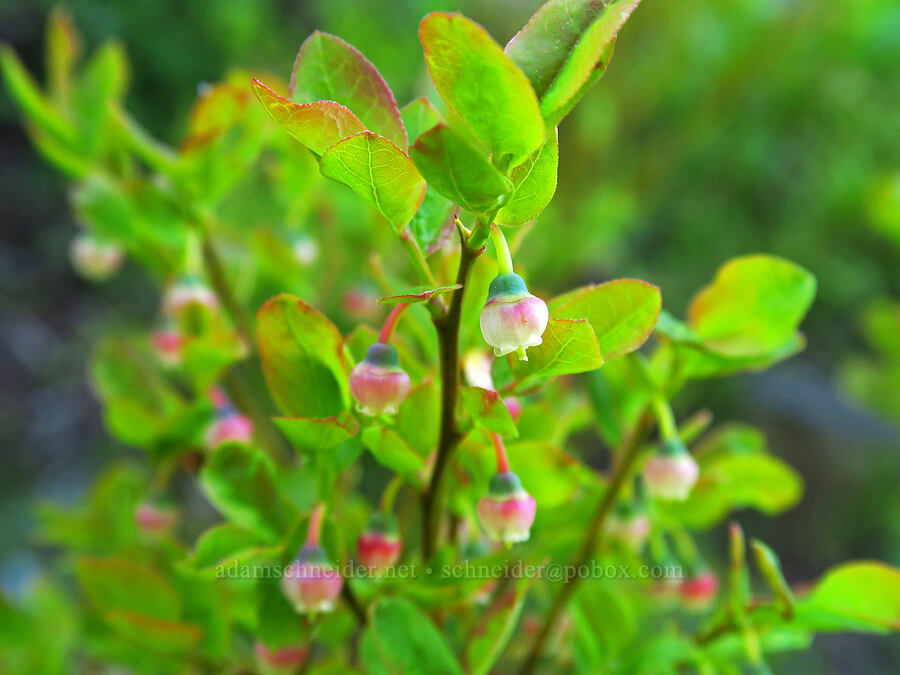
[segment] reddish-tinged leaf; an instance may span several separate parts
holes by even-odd
[[[343,140],[329,149],[321,158],[320,167],[323,175],[343,183],[365,199],[375,205],[397,232],[407,225],[422,203],[427,185],[408,156],[389,140],[371,132],[363,132]]]
[[[253,87],[257,97],[270,115],[277,121],[297,140],[305,145],[316,154],[321,155],[329,148],[344,139],[365,130],[364,126],[349,109],[333,101],[322,101],[300,105],[280,96],[264,84],[254,78]]]
[[[551,318],[542,337],[542,344],[527,350],[528,361],[520,361],[514,354],[507,357],[510,363],[516,384],[514,389],[521,391],[536,385],[553,376],[586,372],[600,368],[604,362],[594,330],[586,319],[574,320]]]
[[[451,110],[464,120],[478,138],[486,144],[497,161],[509,160],[511,166],[517,166],[544,143],[545,131],[537,98],[526,76],[502,50],[482,27],[461,15],[442,12],[435,12],[425,17],[420,26],[420,37],[431,77],[438,91]]]
[[[113,611],[103,616],[107,623],[118,633],[127,639],[140,644],[142,648],[152,651],[167,652],[186,652],[198,643],[203,635],[202,629],[193,624],[177,621],[166,621],[148,617],[136,612]]]
[[[404,151],[408,148],[407,136],[394,95],[376,68],[356,49],[338,37],[315,30],[301,46],[294,64],[290,84],[291,98],[299,104],[325,100],[335,101],[348,107],[368,129],[391,140]]]
[[[462,402],[468,410],[475,424],[504,437],[518,437],[518,431],[509,411],[497,392],[479,387],[461,387],[460,392]]]
[[[303,450],[315,450],[332,448],[356,435],[359,431],[359,426],[355,418],[348,411],[337,416],[322,419],[277,417],[272,419],[279,428],[296,447]]]
[[[378,301],[381,304],[415,303],[426,301],[437,295],[448,293],[463,288],[458,284],[438,287],[418,286],[393,295],[382,298]]]

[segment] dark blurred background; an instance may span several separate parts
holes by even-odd
[[[900,296],[897,202],[883,196],[900,169],[900,5],[894,0],[718,0],[645,0],[620,36],[611,68],[561,127],[560,188],[520,256],[548,293],[610,277],[636,276],[660,285],[667,309],[680,316],[692,295],[728,257],[757,251],[783,255],[809,268],[819,279],[819,296],[804,326],[809,345],[804,353],[767,372],[692,385],[677,407],[709,406],[719,420],[742,419],[765,430],[772,450],[795,466],[806,479],[803,503],[774,521],[748,511],[736,515],[750,535],[764,539],[780,552],[789,579],[801,583],[841,560],[871,558],[900,563],[900,437],[898,408],[883,404],[877,414],[847,395],[847,364],[869,361],[872,369],[890,371],[865,340],[863,317],[871,306]],[[0,586],[13,594],[40,566],[40,553],[29,547],[30,505],[36,497],[66,502],[81,493],[104,462],[127,451],[108,439],[85,381],[85,365],[94,339],[113,316],[137,321],[153,313],[158,298],[141,271],[130,264],[111,284],[93,285],[77,279],[67,261],[67,245],[76,228],[68,208],[65,180],[33,152],[7,94],[0,94],[0,389]],[[480,22],[503,44],[540,4],[537,0],[462,1],[410,0],[217,0],[213,2],[76,0],[67,4],[90,49],[109,36],[121,37],[133,66],[128,108],[158,138],[177,145],[200,83],[217,81],[233,65],[286,77],[298,46],[314,27],[338,34],[362,50],[380,69],[402,103],[426,91],[416,24],[431,9],[458,9]],[[900,646],[890,639],[833,636],[817,638],[811,654],[776,661],[779,672],[898,673]],[[0,38],[11,43],[33,72],[43,72],[43,37],[48,1],[0,1]],[[707,539],[711,556],[721,555],[725,536],[716,530]]]

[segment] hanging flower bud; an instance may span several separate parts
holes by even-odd
[[[212,450],[223,443],[231,441],[249,443],[252,439],[254,427],[250,419],[234,410],[225,410],[210,426],[207,430],[205,439],[207,447]]]
[[[637,552],[641,550],[649,535],[651,527],[650,519],[643,510],[625,502],[620,502],[615,508],[607,523],[607,532],[610,538],[618,541],[630,549]]]
[[[186,276],[176,282],[169,285],[165,292],[162,305],[164,315],[174,317],[180,314],[189,307],[194,306],[204,307],[208,309],[215,309],[218,305],[218,300],[214,292],[199,279],[192,276]]]
[[[696,462],[679,439],[672,438],[662,443],[656,455],[649,459],[644,468],[643,475],[648,494],[661,499],[684,501],[688,496],[699,475],[699,469]]]
[[[299,614],[329,612],[333,609],[342,587],[343,581],[338,570],[331,565],[323,549],[317,545],[306,544],[300,551],[296,560],[285,569],[281,583],[283,592]]]
[[[80,232],[72,239],[69,250],[70,260],[74,268],[82,277],[94,281],[103,281],[114,275],[121,266],[124,260],[124,250],[116,244],[103,240],[88,232]]]
[[[521,359],[526,360],[525,350],[529,347],[540,345],[549,320],[549,312],[545,302],[529,293],[524,281],[520,276],[514,273],[499,275],[491,282],[487,300],[480,316],[481,329],[486,342],[493,347],[496,355],[501,356],[517,351]]]
[[[151,341],[155,354],[165,368],[173,368],[179,365],[182,359],[182,349],[184,342],[183,336],[177,331],[171,328],[164,328],[154,332],[151,336]]]
[[[367,569],[369,575],[379,575],[395,564],[399,558],[402,549],[395,518],[391,515],[380,512],[374,512],[371,517],[365,530],[359,537],[357,541],[357,550],[359,562]]]
[[[177,514],[174,509],[158,505],[148,502],[143,502],[135,508],[135,519],[141,529],[148,532],[156,532],[168,529],[177,521]]]
[[[361,412],[367,415],[394,414],[405,399],[410,389],[410,377],[400,366],[397,351],[392,345],[378,342],[368,348],[365,359],[354,367],[350,375],[350,388]]]
[[[299,236],[293,240],[293,253],[296,260],[301,266],[308,266],[313,264],[318,257],[319,251],[319,247],[316,241],[306,236]]]
[[[292,672],[302,667],[305,663],[309,655],[309,648],[306,646],[293,646],[285,647],[275,650],[269,649],[266,645],[261,642],[256,642],[254,649],[258,659],[263,666],[274,669],[284,669]]]
[[[717,595],[719,583],[717,575],[711,571],[707,570],[693,575],[682,581],[679,591],[683,604],[688,608],[698,610],[707,609],[712,603]]]
[[[518,398],[510,396],[503,399],[503,402],[511,416],[514,423],[518,423],[522,410],[522,405]]]
[[[488,536],[493,540],[509,544],[528,540],[536,512],[535,499],[525,492],[517,475],[509,471],[495,474],[491,479],[488,494],[479,501],[477,509],[480,521]]]

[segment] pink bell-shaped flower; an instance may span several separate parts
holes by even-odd
[[[395,414],[410,390],[410,377],[400,366],[397,351],[392,345],[378,342],[369,347],[365,359],[354,367],[350,375],[350,388],[360,411],[367,415],[374,416],[381,414]]]
[[[114,275],[122,265],[125,256],[124,251],[119,245],[99,238],[88,232],[80,232],[72,239],[69,250],[70,260],[74,268],[81,276],[92,281],[103,281]]]
[[[177,520],[177,512],[172,508],[162,506],[149,502],[142,502],[135,509],[135,519],[140,529],[146,532],[156,532],[165,530],[171,527]]]
[[[517,474],[507,471],[493,475],[491,479],[488,494],[479,500],[477,510],[480,521],[489,538],[507,545],[528,540],[536,512],[536,501],[523,488]]]
[[[226,442],[232,441],[248,443],[252,440],[254,428],[251,420],[245,416],[231,409],[225,409],[207,430],[205,439],[207,447],[211,450]]]
[[[685,501],[699,476],[699,468],[696,462],[679,439],[672,438],[663,442],[656,454],[646,462],[643,472],[644,481],[649,495],[663,500]]]
[[[650,533],[651,527],[651,521],[643,509],[621,501],[615,508],[606,525],[607,534],[612,539],[620,542],[628,548],[634,551],[641,551]]]
[[[322,548],[314,544],[307,544],[300,551],[295,561],[285,569],[281,582],[282,590],[297,612],[302,614],[328,612],[333,610],[342,588],[343,581],[338,570],[332,566]]]
[[[151,336],[151,342],[153,349],[162,365],[167,368],[174,368],[180,364],[183,356],[182,351],[184,343],[184,338],[176,329],[167,327],[155,331]]]
[[[719,581],[717,575],[708,569],[682,580],[679,591],[683,604],[690,609],[701,610],[709,608],[718,593]]]
[[[399,536],[395,518],[391,515],[380,512],[374,512],[370,518],[365,531],[357,539],[357,553],[360,564],[365,567],[369,575],[376,576],[383,574],[385,570],[393,566],[399,558],[402,548],[402,543]]]
[[[483,336],[486,342],[494,348],[495,355],[501,356],[517,351],[521,360],[527,360],[526,348],[542,344],[542,336],[547,327],[549,319],[549,312],[545,302],[529,293],[523,278],[514,273],[500,274],[491,282],[487,300],[480,316],[480,323]]]
[[[163,313],[169,317],[176,317],[190,307],[204,307],[208,309],[215,309],[218,305],[218,300],[214,292],[199,279],[193,276],[186,276],[167,286],[162,303]]]

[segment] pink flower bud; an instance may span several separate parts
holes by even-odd
[[[379,575],[395,564],[399,558],[402,548],[402,543],[399,538],[395,519],[389,515],[377,512],[371,516],[366,529],[359,537],[357,541],[357,552],[359,561],[367,570],[370,575]]]
[[[179,365],[182,359],[182,348],[184,343],[184,339],[180,333],[173,329],[165,328],[154,332],[151,337],[151,341],[155,354],[165,368],[173,368]]]
[[[341,590],[343,582],[338,570],[331,565],[323,549],[315,545],[307,545],[300,551],[296,560],[285,569],[281,582],[283,592],[299,614],[314,613],[332,611]]]
[[[609,518],[606,528],[609,537],[620,542],[631,550],[640,551],[648,538],[651,528],[651,522],[647,514],[626,503],[619,503]]]
[[[490,482],[489,493],[479,501],[477,509],[480,521],[485,531],[492,540],[509,544],[528,540],[536,512],[536,501],[524,490],[517,475],[510,472],[494,474]]]
[[[487,300],[480,317],[481,330],[486,342],[493,347],[496,355],[501,356],[521,350],[522,359],[528,360],[524,353],[528,347],[540,345],[549,320],[549,312],[545,302],[529,293],[523,280],[519,275],[511,273],[498,276],[491,282]]]
[[[376,343],[369,347],[365,359],[354,367],[350,375],[350,388],[360,411],[367,415],[374,416],[381,414],[395,414],[410,390],[410,377],[400,366],[396,349],[390,344]]]
[[[187,276],[170,285],[166,289],[162,305],[164,315],[174,317],[180,314],[189,307],[194,306],[204,307],[208,309],[215,309],[218,305],[218,299],[212,290],[195,277]]]
[[[661,445],[657,454],[649,459],[645,465],[643,475],[648,494],[654,497],[667,500],[682,501],[686,500],[699,475],[699,469],[695,460],[687,451],[682,442],[677,439],[670,439]]]
[[[710,571],[705,571],[686,579],[681,583],[679,591],[682,601],[685,606],[692,609],[706,609],[711,605],[717,595],[719,583],[717,575]]]
[[[149,532],[156,532],[170,528],[177,520],[177,514],[175,510],[170,508],[160,506],[147,502],[143,502],[135,508],[135,519],[142,530]]]
[[[234,411],[227,411],[211,424],[206,433],[206,444],[209,449],[214,449],[223,443],[230,441],[249,443],[252,439],[253,433],[253,425],[249,418]]]
[[[271,668],[296,670],[304,665],[309,655],[309,648],[306,646],[295,646],[285,647],[275,650],[271,650],[261,642],[257,642],[254,647],[256,655],[262,664]]]
[[[124,260],[124,250],[116,244],[100,239],[94,235],[87,232],[81,232],[72,239],[69,250],[70,260],[74,268],[82,277],[94,281],[103,281],[115,274],[121,266]]]
[[[512,418],[513,422],[517,424],[521,415],[522,409],[522,405],[518,398],[510,396],[503,399],[505,405]]]

